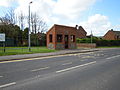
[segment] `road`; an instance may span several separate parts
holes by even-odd
[[[103,50],[92,52],[84,53],[68,54],[64,55],[52,56],[40,58],[33,58],[21,60],[10,61],[0,62],[0,90],[120,90],[120,49],[105,49],[107,50]]]

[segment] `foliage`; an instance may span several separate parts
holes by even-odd
[[[24,29],[25,22],[26,24],[28,20],[29,22],[28,17],[29,16],[25,16],[21,11],[21,13],[17,13],[16,15],[15,10],[14,8],[9,8],[4,14],[4,16],[0,17],[0,33],[5,33],[6,37],[6,43],[5,41],[6,46],[28,46],[28,28],[27,28]],[[30,34],[31,38],[31,45],[34,46],[45,46],[46,44],[46,38],[45,34],[44,34],[47,29],[47,25],[46,22],[42,21],[44,20],[40,18],[38,14],[39,13],[31,13],[30,23],[31,35]],[[3,42],[0,42],[0,46],[1,46]],[[19,24],[19,26],[15,25],[18,24]]]
[[[27,46],[28,44],[28,28],[24,28],[26,29],[24,31],[20,30],[19,26],[11,24],[7,25],[0,25],[0,33],[5,33],[6,37],[6,46]],[[30,34],[31,38],[31,45],[34,46],[45,46],[46,44],[46,37],[44,33],[40,33],[34,34],[36,33],[32,33]]]
[[[91,43],[91,38],[85,38],[81,39],[77,38],[77,43]],[[96,41],[102,39],[97,37],[92,37],[92,43],[96,43]]]
[[[120,46],[120,40],[97,40],[96,42],[97,46]]]
[[[105,40],[101,38],[96,37],[92,37],[92,43],[96,43],[97,46],[120,46],[120,40]],[[91,38],[87,38],[81,39],[77,38],[77,43],[91,43]]]

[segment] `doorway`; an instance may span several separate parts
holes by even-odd
[[[68,49],[68,39],[69,41],[68,35],[65,35],[64,39],[65,41],[65,49]]]

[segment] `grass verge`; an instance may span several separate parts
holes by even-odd
[[[102,46],[100,47],[96,47],[99,48],[120,48],[120,46]]]
[[[0,47],[0,56],[11,55],[25,54],[29,54],[38,53],[44,53],[55,52],[59,50],[52,50],[48,49],[45,47],[31,47],[31,51],[29,53],[28,47],[6,47],[5,49],[5,53],[3,47]]]

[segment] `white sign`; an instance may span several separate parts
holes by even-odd
[[[5,41],[5,34],[4,33],[0,33],[0,41]]]

